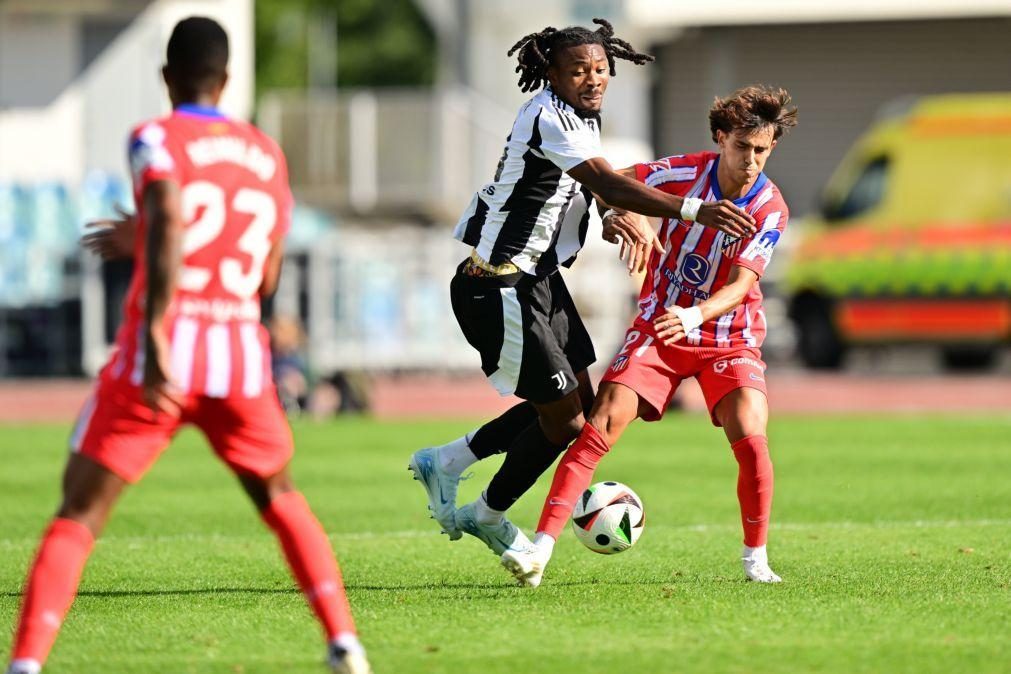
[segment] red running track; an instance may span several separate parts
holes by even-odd
[[[873,376],[866,374],[813,374],[802,371],[789,371],[769,376],[770,403],[774,414],[897,413],[937,412],[941,413],[998,412],[1011,413],[1011,377],[997,375],[975,376]],[[397,377],[373,377],[370,393],[373,415],[380,419],[421,417],[440,418],[492,416],[514,403],[515,398],[501,399],[484,378],[475,376],[406,375]],[[68,422],[73,421],[92,385],[83,380],[0,380],[0,423]],[[694,380],[687,380],[678,394],[683,408],[692,411],[704,411],[704,402]]]

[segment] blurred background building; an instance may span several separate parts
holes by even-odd
[[[129,201],[124,140],[134,122],[168,111],[158,72],[174,21],[194,12],[219,18],[233,39],[232,77],[223,106],[229,114],[252,118],[279,140],[288,157],[298,207],[285,274],[272,309],[305,325],[306,362],[318,376],[346,370],[476,370],[478,360],[459,334],[448,305],[448,280],[467,251],[450,237],[450,228],[476,188],[491,176],[522,95],[507,51],[517,39],[546,26],[588,25],[594,16],[608,17],[619,35],[658,60],[642,68],[621,61],[604,105],[604,150],[614,165],[711,148],[706,112],[714,98],[756,81],[788,88],[800,110],[800,125],[778,148],[767,169],[792,206],[791,230],[764,284],[771,327],[768,355],[824,367],[842,365],[848,345],[925,342],[942,346],[949,365],[993,366],[1011,337],[1011,164],[995,160],[973,173],[974,156],[1000,154],[1011,135],[1011,5],[1005,0],[863,0],[842,4],[795,2],[600,0],[481,2],[472,0],[53,0],[0,0],[0,374],[91,374],[104,360],[118,309],[123,273],[76,251],[77,234],[84,220],[111,215],[115,201]],[[587,249],[567,277],[605,361],[633,311],[634,284],[622,271],[613,249],[591,233]],[[947,324],[924,326],[909,317],[950,311],[953,306],[970,307]],[[924,184],[917,175],[972,174],[972,181]],[[804,268],[802,254],[832,272],[828,280]],[[943,99],[924,113],[923,96],[989,94]],[[923,155],[908,152],[927,137],[942,138]],[[924,267],[943,276],[923,283]],[[954,217],[943,205],[960,204]]]

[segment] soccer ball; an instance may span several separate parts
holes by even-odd
[[[590,550],[602,554],[612,554],[624,551],[634,545],[643,531],[645,518],[645,512],[640,498],[627,485],[607,480],[593,485],[583,492],[573,511],[572,524],[575,535]]]

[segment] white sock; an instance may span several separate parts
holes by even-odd
[[[504,511],[494,510],[488,505],[486,497],[486,492],[482,492],[481,496],[475,501],[475,518],[478,523],[484,525],[492,525],[497,524],[503,519]]]
[[[742,556],[743,558],[751,560],[756,560],[760,559],[764,560],[768,559],[766,546],[765,545],[754,547],[750,547],[745,545],[743,549]]]
[[[456,475],[460,475],[467,468],[478,460],[469,447],[469,440],[473,436],[472,432],[436,449],[440,466],[443,471]]]
[[[22,658],[20,659],[12,660],[8,669],[8,674],[39,674],[41,671],[41,664],[36,660],[28,658]]]
[[[352,632],[345,631],[340,633],[330,642],[339,646],[349,653],[365,654],[364,648],[356,634]]]
[[[551,556],[556,541],[552,536],[544,532],[538,532],[535,536],[533,543],[538,548],[540,552],[544,553],[547,557]]]

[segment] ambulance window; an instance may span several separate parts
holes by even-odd
[[[836,204],[829,205],[824,215],[829,220],[840,220],[849,219],[860,215],[878,205],[884,197],[887,179],[889,161],[887,157],[880,157],[868,163],[853,185],[849,192],[842,201]]]

